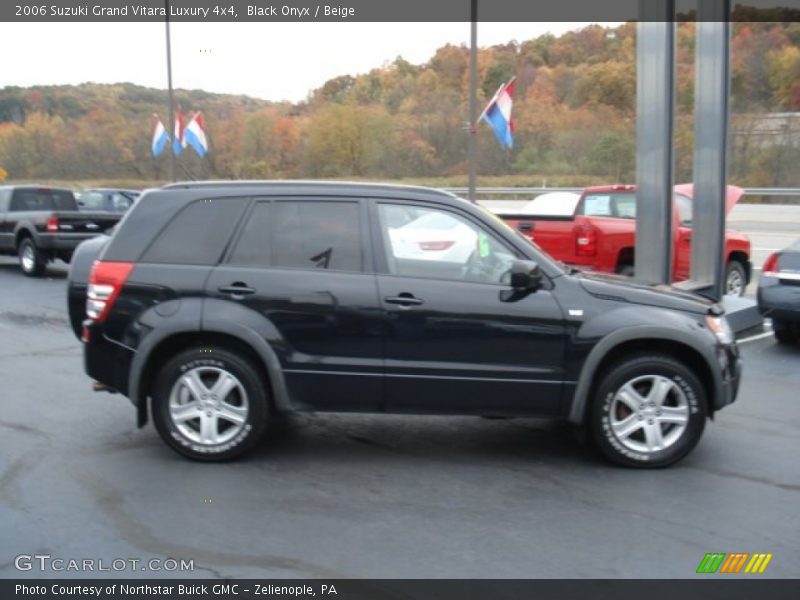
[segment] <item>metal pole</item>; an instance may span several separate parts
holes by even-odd
[[[476,201],[475,195],[477,172],[477,125],[476,121],[477,105],[477,34],[478,0],[471,0],[471,26],[469,66],[469,127],[468,150],[469,179],[468,186],[468,199],[472,202]]]
[[[729,73],[730,27],[728,21],[730,6],[730,0],[705,0],[699,3],[696,31],[695,125],[694,148],[694,183],[692,226],[691,280],[696,285],[709,286],[710,295],[718,301],[723,297],[724,237],[726,213],[727,146],[729,102]]]
[[[673,237],[673,134],[674,88],[674,53],[675,17],[674,0],[639,0],[640,19],[637,28],[637,158],[636,162],[637,202],[635,258],[635,277],[647,283],[666,283],[671,282]]]
[[[166,53],[168,82],[169,112],[169,122],[168,129],[170,141],[170,181],[176,181],[176,156],[172,148],[172,142],[175,132],[174,99],[172,77],[171,54],[170,23],[169,19],[170,11],[170,0],[165,0],[166,17],[165,21],[166,27]]]

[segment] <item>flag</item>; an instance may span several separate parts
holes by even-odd
[[[197,112],[193,117],[184,130],[185,143],[192,147],[201,158],[208,152],[208,142],[206,137],[204,120],[201,113]]]
[[[159,156],[163,151],[169,140],[169,136],[158,115],[153,114],[156,120],[152,141],[152,153],[154,157]]]
[[[172,146],[174,155],[179,155],[182,151],[186,144],[184,137],[184,118],[179,110],[175,118],[174,134]]]
[[[491,126],[500,144],[505,147],[511,148],[513,144],[514,123],[512,117],[512,110],[515,76],[508,83],[501,85],[480,116],[479,121],[483,119]]]

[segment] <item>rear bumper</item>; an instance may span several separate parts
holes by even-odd
[[[59,251],[69,251],[73,250],[82,242],[88,239],[95,237],[100,234],[84,234],[39,234],[35,242],[40,249]]]
[[[763,316],[788,321],[800,321],[800,285],[783,283],[776,277],[761,277],[757,294],[759,311]]]
[[[88,320],[83,323],[87,339],[83,339],[84,368],[89,377],[127,396],[128,392],[128,381],[131,365],[135,352],[127,347],[112,341],[103,335],[102,327]]]

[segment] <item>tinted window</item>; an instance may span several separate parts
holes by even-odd
[[[212,265],[217,263],[232,233],[246,202],[245,198],[228,198],[195,201],[180,211],[160,233],[141,258],[141,262],[182,264],[193,265]]]
[[[276,202],[272,208],[273,219],[272,264],[279,267],[314,268],[337,270],[358,271],[362,270],[362,247],[358,204],[354,202]]]
[[[395,275],[456,280],[497,284],[510,282],[509,269],[516,258],[515,253],[493,235],[471,221],[451,212],[423,207],[382,204],[379,208],[382,235],[389,272]]]
[[[86,192],[81,195],[80,200],[81,205],[86,209],[99,210],[104,210],[104,201],[103,194],[99,192]]]
[[[233,264],[261,266],[266,266],[270,264],[270,223],[269,218],[270,204],[265,202],[259,202],[255,206],[249,217],[235,248],[231,254],[229,262]]]
[[[13,194],[10,210],[15,211],[51,211],[55,210],[70,211],[77,210],[77,204],[73,192],[66,190],[32,189],[16,189]]]

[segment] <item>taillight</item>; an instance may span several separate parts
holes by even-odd
[[[778,268],[778,261],[781,253],[775,252],[768,257],[763,266],[762,271],[762,276],[769,276],[776,277],[779,275]]]
[[[48,217],[46,224],[46,231],[49,233],[55,233],[59,231],[59,225],[60,225],[58,217]]]
[[[597,234],[596,229],[590,226],[581,225],[576,227],[575,231],[576,255],[581,256],[593,256],[597,254]]]
[[[91,271],[87,293],[86,314],[90,319],[101,322],[107,317],[125,282],[134,265],[130,263],[95,261]]]
[[[419,242],[420,250],[427,251],[441,251],[446,250],[453,246],[455,242],[453,241],[428,241],[426,242]]]

